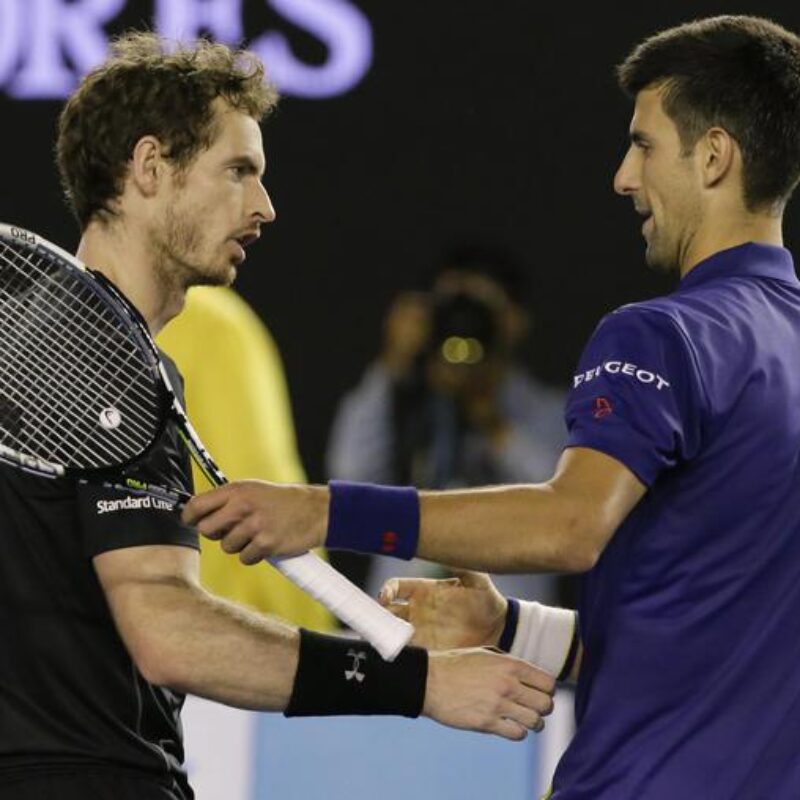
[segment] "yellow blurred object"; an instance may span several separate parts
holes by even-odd
[[[256,478],[279,482],[305,482],[305,475],[298,456],[288,393],[280,355],[266,327],[245,301],[230,288],[195,287],[189,291],[184,311],[166,326],[158,338],[158,345],[175,361],[185,380],[186,407],[193,424],[207,448],[229,479]],[[236,557],[223,552],[218,543],[203,539],[201,547],[201,581],[211,592],[313,630],[331,630],[335,623],[327,610],[266,564],[245,568]],[[209,487],[208,481],[193,464],[195,488],[199,492]]]
[[[441,347],[441,353],[445,361],[451,364],[466,364],[473,365],[478,363],[484,359],[484,346],[479,340],[473,337],[466,338],[458,336],[450,336],[443,343]]]

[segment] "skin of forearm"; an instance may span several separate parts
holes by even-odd
[[[299,638],[297,631],[272,619],[255,613],[206,592],[201,586],[182,579],[161,580],[122,587],[116,590],[112,603],[120,632],[140,671],[151,682],[241,708],[257,710],[283,710],[288,703],[297,669]]]
[[[646,486],[624,465],[603,453],[578,447],[565,449],[553,478],[541,484],[503,486],[447,492],[423,492],[420,497],[420,532],[417,553],[420,557],[458,567],[495,572],[585,572],[593,567],[614,532],[646,492]]]
[[[601,514],[549,483],[532,485],[491,487],[483,489],[420,494],[421,527],[417,554],[423,558],[463,568],[496,572],[582,572],[592,568],[599,554],[604,524]]]

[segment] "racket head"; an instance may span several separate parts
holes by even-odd
[[[123,469],[144,456],[158,440],[166,425],[173,399],[170,387],[165,382],[158,352],[140,314],[106,277],[88,270],[78,259],[36,234],[19,227],[0,223],[0,461],[38,475],[94,478]]]

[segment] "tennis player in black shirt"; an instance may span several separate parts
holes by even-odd
[[[166,504],[141,497],[31,477],[0,467],[0,796],[4,800],[93,798],[183,800],[193,797],[182,768],[180,709],[186,691],[242,708],[280,710],[290,716],[332,714],[425,714],[445,724],[521,739],[551,710],[552,679],[525,662],[482,650],[432,653],[409,647],[390,665],[361,642],[355,670],[351,641],[300,631],[209,595],[198,582],[197,537]],[[206,42],[173,51],[151,34],[128,34],[115,43],[109,60],[88,75],[67,104],[60,119],[57,152],[63,183],[83,233],[77,256],[112,280],[143,314],[153,334],[181,310],[187,289],[194,284],[229,285],[263,224],[273,221],[274,211],[262,182],[265,164],[259,121],[276,100],[255,57]],[[174,431],[167,430],[161,444],[137,470],[147,482],[191,485],[188,458]]]

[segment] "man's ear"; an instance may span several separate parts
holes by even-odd
[[[166,165],[163,158],[161,145],[158,139],[150,134],[141,138],[135,145],[131,159],[129,177],[140,193],[146,197],[152,197],[157,193],[160,183],[163,179]]]
[[[705,188],[710,188],[717,185],[732,173],[737,160],[738,145],[729,132],[720,127],[712,127],[706,132],[698,143],[698,150],[701,160],[700,164],[703,174],[703,180]]]

